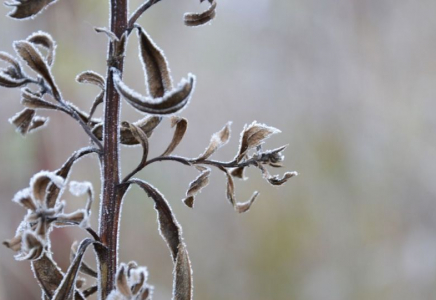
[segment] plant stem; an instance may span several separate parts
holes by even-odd
[[[111,68],[116,68],[122,73],[124,60],[122,56],[115,58],[113,44],[109,41],[109,49],[107,61],[108,65],[106,83],[106,91],[104,105],[104,125],[103,129],[104,151],[102,159],[103,174],[102,197],[100,204],[99,233],[102,242],[107,248],[99,258],[99,270],[100,274],[99,283],[99,299],[104,300],[114,288],[114,283],[118,260],[118,231],[120,217],[122,193],[117,188],[120,179],[119,160],[119,131],[120,97],[115,89],[113,81]],[[110,26],[111,30],[117,37],[121,37],[127,26],[127,20],[128,0],[110,0]]]

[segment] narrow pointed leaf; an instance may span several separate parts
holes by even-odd
[[[9,17],[19,19],[24,19],[32,17],[40,13],[43,9],[47,7],[57,0],[11,0],[14,2],[6,2],[4,5],[14,7],[14,10],[8,14]]]
[[[248,211],[253,203],[257,197],[259,193],[256,191],[248,201],[242,203],[238,203],[236,199],[233,179],[231,175],[226,169],[222,168],[219,168],[225,173],[227,180],[226,196],[229,201],[237,212],[242,213]]]
[[[209,183],[210,169],[206,168],[204,168],[201,173],[195,180],[190,183],[188,190],[186,193],[186,198],[182,200],[188,207],[192,208],[194,205],[195,196]]]
[[[209,1],[211,5],[210,6],[207,10],[201,13],[186,13],[184,16],[184,21],[185,25],[190,26],[198,26],[206,24],[214,18],[216,14],[216,1],[212,0],[210,1]]]
[[[162,117],[158,116],[149,116],[136,122],[133,123],[140,128],[146,134],[148,138],[150,138],[154,130],[160,123],[162,119]]]
[[[174,273],[175,275],[174,279],[173,292],[173,300],[188,300],[192,299],[193,295],[193,284],[191,263],[184,243],[181,243],[178,248],[179,249],[175,265]]]
[[[158,115],[172,114],[184,108],[189,101],[195,85],[195,76],[191,74],[188,74],[188,79],[183,79],[178,87],[167,93],[163,97],[154,99],[152,98],[145,97],[136,92],[131,89],[121,81],[120,74],[116,69],[113,69],[113,78],[115,86],[118,92],[126,99],[128,103],[141,112]]]
[[[80,244],[76,255],[74,259],[64,277],[62,281],[54,294],[52,300],[74,300],[75,292],[75,283],[85,251],[88,246],[93,243],[98,243],[91,239],[84,239]]]
[[[130,131],[136,140],[139,141],[143,149],[142,157],[140,162],[137,167],[126,176],[127,179],[131,179],[130,178],[144,167],[147,161],[147,159],[149,148],[148,139],[146,135],[140,128],[133,124],[127,123],[127,125],[130,129]]]
[[[23,86],[27,84],[28,82],[28,80],[24,78],[16,79],[5,73],[0,71],[0,86],[6,87],[9,88],[14,88]]]
[[[31,264],[33,272],[42,290],[47,297],[51,299],[56,290],[61,282],[63,278],[63,273],[51,257],[47,256],[47,254],[43,254],[40,259],[32,261]]]
[[[98,276],[97,272],[92,268],[84,261],[82,261],[80,268],[80,272],[84,274],[88,275],[94,278],[97,278]],[[77,254],[77,247],[78,245],[77,241],[72,244],[72,245],[70,253],[70,263],[72,263]]]
[[[95,27],[94,30],[98,33],[103,33],[107,35],[112,42],[118,40],[118,38],[115,33],[114,33],[109,29],[105,27]]]
[[[47,53],[46,61],[50,67],[53,63],[55,55],[56,44],[55,43],[51,36],[47,33],[40,31],[33,34],[29,37],[26,39],[30,42],[36,45],[38,45],[43,47],[47,49],[48,55]]]
[[[170,72],[167,61],[162,50],[157,46],[146,32],[140,27],[138,27],[139,48],[142,62],[145,72],[147,80],[147,86],[149,95],[153,98],[159,98],[163,97],[165,93],[171,91],[173,88]]]
[[[231,122],[228,122],[220,131],[213,134],[211,138],[209,146],[206,149],[197,159],[197,160],[201,160],[206,159],[209,157],[220,148],[225,145],[228,141],[230,137],[230,128]]]
[[[35,116],[32,120],[31,124],[28,130],[28,134],[29,133],[35,132],[34,131],[42,128],[48,124],[49,118],[39,116]]]
[[[239,213],[243,213],[249,210],[251,206],[252,205],[259,194],[256,190],[248,201],[241,203],[237,203],[235,207],[236,211]]]
[[[0,60],[4,61],[8,63],[15,69],[17,74],[22,75],[22,72],[20,64],[17,59],[16,59],[11,55],[8,53],[1,51],[0,52]],[[21,75],[20,77],[22,77]]]
[[[42,77],[47,83],[50,87],[54,98],[59,101],[60,97],[61,99],[60,93],[56,85],[49,69],[49,67],[38,50],[37,50],[33,44],[27,41],[17,41],[13,43],[17,53],[28,65],[28,66]]]
[[[148,183],[139,179],[132,179],[127,183],[132,183],[136,184],[146,192],[148,196],[154,200],[155,204],[155,208],[158,214],[159,231],[161,235],[166,242],[171,252],[172,257],[174,261],[176,261],[178,250],[178,246],[182,241],[181,232],[182,234],[181,228],[174,215],[167,201],[159,191]]]
[[[161,156],[167,156],[171,154],[182,140],[185,133],[187,129],[187,125],[188,125],[186,118],[172,117],[171,122],[171,127],[177,126],[176,127],[173,137],[171,142],[167,148]]]

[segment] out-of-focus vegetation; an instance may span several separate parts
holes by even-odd
[[[197,88],[189,108],[181,113],[192,124],[185,137],[192,144],[182,143],[176,152],[189,157],[202,152],[210,137],[229,120],[233,120],[233,139],[218,155],[222,159],[233,158],[242,126],[253,119],[281,129],[283,133],[268,141],[271,147],[289,143],[285,168],[298,171],[301,175],[280,188],[270,187],[257,172],[248,172],[251,181],[237,183],[238,199],[248,198],[255,188],[261,195],[247,214],[237,215],[225,199],[225,178],[216,171],[210,184],[199,196],[194,210],[187,209],[181,201],[190,180],[196,176],[195,171],[169,162],[155,165],[141,175],[164,192],[183,226],[195,274],[195,299],[269,300],[428,299],[436,294],[436,186],[433,181],[436,176],[436,50],[436,1],[340,0],[330,1],[298,0],[222,1],[218,3],[218,14],[212,26],[189,28],[183,25],[183,12],[199,10],[197,1],[164,0],[149,11],[139,21],[166,52],[176,82],[190,70],[198,76]],[[60,0],[42,15],[31,21],[16,22],[6,17],[7,7],[0,7],[0,49],[12,53],[12,40],[25,38],[36,30],[49,31],[58,44],[54,72],[66,98],[84,107],[91,106],[97,88],[80,86],[73,80],[80,71],[91,69],[101,73],[105,70],[106,37],[94,33],[93,26],[106,26],[107,2]],[[76,149],[86,144],[86,137],[74,122],[61,115],[49,113],[51,119],[48,128],[23,139],[6,120],[20,109],[18,91],[2,89],[0,116],[0,187],[2,200],[0,238],[8,238],[22,217],[22,209],[10,202],[15,192],[26,186],[31,175],[40,169],[55,170]],[[156,218],[150,201],[137,191],[129,196],[123,208],[121,261],[134,260],[150,269],[149,283],[156,286],[156,299],[170,299],[172,263],[167,249],[156,231]],[[26,263],[14,262],[11,250],[0,248],[0,299],[39,299],[39,290]],[[59,228],[54,233],[55,258],[65,269],[68,261],[69,245],[83,233]],[[136,55],[136,38],[131,38],[125,81],[138,90],[144,87],[142,71]],[[99,175],[96,161],[86,158],[76,166],[73,178],[92,180],[98,190]],[[161,137],[170,126],[168,121],[154,133],[151,153],[160,154],[169,142]],[[140,149],[128,148],[122,154],[127,169],[135,166]],[[122,115],[127,119],[136,113],[125,104]],[[138,219],[145,230],[138,231],[132,220]],[[163,176],[173,179],[171,187],[163,184]],[[180,180],[179,172],[186,172],[185,180]],[[140,2],[132,1],[132,10]]]

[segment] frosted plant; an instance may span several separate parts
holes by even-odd
[[[51,72],[55,57],[56,45],[51,36],[43,32],[36,32],[26,39],[13,42],[16,56],[0,51],[0,59],[6,67],[0,70],[0,86],[21,89],[21,103],[24,108],[9,120],[23,136],[47,125],[48,119],[40,114],[47,110],[55,110],[65,114],[77,121],[89,137],[89,146],[78,150],[57,170],[37,172],[30,180],[29,186],[18,192],[13,200],[27,211],[13,238],[5,241],[4,245],[16,252],[15,259],[30,261],[35,276],[42,290],[42,299],[58,300],[63,299],[83,299],[96,292],[99,299],[151,299],[153,288],[147,284],[148,274],[145,267],[139,267],[134,261],[127,264],[118,262],[118,235],[123,199],[131,185],[138,185],[154,203],[157,214],[159,231],[169,248],[174,265],[173,299],[186,300],[193,298],[192,272],[186,245],[183,240],[181,228],[168,202],[160,192],[148,182],[135,177],[137,173],[151,164],[163,161],[173,161],[198,169],[199,175],[190,183],[183,202],[192,209],[196,195],[208,185],[212,166],[224,173],[227,179],[227,199],[239,214],[248,211],[258,195],[257,191],[247,202],[238,202],[235,197],[234,178],[244,178],[244,170],[249,167],[258,168],[265,179],[272,185],[282,185],[297,172],[286,172],[282,177],[270,174],[267,167],[280,167],[284,157],[282,153],[286,146],[271,150],[263,150],[264,140],[281,131],[255,121],[241,129],[239,148],[233,159],[226,162],[211,159],[212,155],[229,141],[231,121],[212,136],[209,144],[203,152],[193,158],[182,157],[173,154],[186,133],[188,122],[178,114],[187,106],[193,94],[196,78],[190,73],[175,86],[164,53],[137,22],[138,18],[160,0],[149,0],[138,7],[129,19],[127,15],[128,0],[111,0],[110,28],[95,28],[97,32],[107,35],[109,44],[107,73],[104,77],[92,71],[85,71],[77,76],[77,82],[96,85],[101,90],[90,109],[86,112],[65,99]],[[88,155],[96,155],[100,161],[102,180],[98,230],[91,229],[89,221],[94,194],[91,182],[68,182],[72,167],[80,158]],[[51,252],[50,235],[54,227],[77,226],[89,232],[89,238],[72,245],[71,264],[66,272],[62,272],[53,259]],[[139,41],[139,56],[143,64],[147,89],[146,93],[139,93],[131,89],[122,79],[126,43],[135,30]],[[165,117],[169,118],[174,131],[173,137],[167,148],[158,157],[148,158],[149,140],[154,130]],[[6,5],[13,7],[9,17],[20,19],[32,18],[56,0],[17,0]],[[121,179],[119,154],[120,148],[127,145],[142,147],[142,157],[138,159],[138,166]],[[210,7],[202,13],[186,13],[183,22],[189,26],[199,26],[207,23],[215,17],[216,1],[209,0]],[[66,213],[67,204],[61,199],[67,185],[74,196],[88,195],[85,208]],[[142,119],[134,121],[120,121],[120,103],[122,99],[144,115]],[[94,271],[83,259],[85,251],[91,244],[94,249],[98,268]],[[95,282],[86,286],[80,274],[86,274],[95,278]],[[104,119],[95,118],[94,113],[103,106]],[[23,65],[28,67],[31,74],[24,72]]]

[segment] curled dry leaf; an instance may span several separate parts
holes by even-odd
[[[209,157],[220,148],[225,145],[229,141],[230,135],[230,128],[231,122],[228,122],[220,131],[213,134],[211,138],[209,146],[206,149],[197,159],[198,160],[203,160],[208,158]]]
[[[20,261],[23,260],[35,260],[41,257],[44,252],[45,242],[40,238],[33,232],[29,230],[24,232],[22,236],[22,240],[21,249],[18,254],[14,256],[16,260]]]
[[[17,59],[14,58],[14,57],[7,53],[2,51],[0,51],[0,60],[1,60],[8,63],[12,66],[15,71],[16,74],[21,75],[18,77],[22,77],[22,72],[20,64]]]
[[[246,178],[244,174],[245,167],[236,167],[238,168],[234,168],[231,172],[231,175],[234,177],[239,178],[245,180]]]
[[[27,63],[29,67],[41,76],[47,83],[50,87],[54,98],[58,101],[61,99],[60,93],[56,85],[49,69],[49,67],[43,58],[41,54],[35,47],[33,44],[27,41],[17,41],[13,44],[18,55]]]
[[[58,266],[52,258],[46,254],[43,254],[40,259],[32,261],[31,265],[34,275],[37,280],[44,295],[51,299],[54,293],[58,287],[62,280],[64,275]]]
[[[126,127],[129,127],[130,131],[135,139],[140,143],[143,149],[142,157],[140,162],[136,168],[127,175],[125,181],[131,178],[132,176],[145,167],[147,160],[148,153],[149,149],[148,139],[145,133],[138,127],[136,125],[125,122],[124,121]]]
[[[155,99],[143,96],[129,88],[126,84],[121,81],[120,73],[117,69],[112,69],[114,83],[117,90],[127,101],[131,105],[139,111],[146,113],[157,115],[163,115],[175,113],[185,107],[189,101],[195,85],[195,76],[191,74],[188,74],[188,79],[183,79],[178,87],[167,93],[165,93],[163,97]]]
[[[118,41],[118,38],[115,33],[114,33],[109,29],[105,27],[95,27],[94,30],[98,33],[103,33],[107,35],[112,42],[117,41]]]
[[[141,129],[149,138],[152,134],[154,129],[158,126],[161,121],[162,117],[156,116],[149,116],[145,118],[133,123],[137,127]],[[139,145],[140,143],[133,135],[129,126],[125,126],[129,122],[122,122],[120,130],[120,143],[124,145]],[[103,124],[99,123],[92,129],[92,133],[100,140],[102,140],[103,128]]]
[[[105,90],[105,80],[103,76],[93,71],[85,71],[76,76],[76,81],[83,84],[85,83],[90,84],[91,84],[95,85],[99,87],[103,90]]]
[[[32,120],[32,121],[28,130],[28,133],[35,132],[33,131],[43,128],[46,124],[47,126],[49,118],[39,116],[35,116]]]
[[[286,172],[281,179],[278,175],[274,175],[272,176],[264,166],[260,165],[258,165],[259,168],[262,172],[263,177],[272,185],[281,185],[285,183],[286,181],[295,176],[298,176],[298,172],[295,171],[291,172]]]
[[[198,26],[206,24],[214,18],[216,14],[216,5],[217,5],[215,0],[209,0],[210,6],[207,10],[201,13],[186,13],[184,16],[184,21],[185,25],[190,26]]]
[[[14,73],[14,77],[7,73],[11,73],[12,69],[8,69],[6,70],[0,70],[0,86],[6,87],[9,88],[13,88],[20,87],[25,85],[29,82],[28,79],[24,78],[13,78],[17,76]]]
[[[171,127],[177,126],[176,127],[172,140],[167,148],[161,156],[167,156],[171,154],[179,144],[183,138],[184,135],[187,129],[188,123],[186,119],[184,118],[177,117],[173,116],[171,119]]]
[[[163,52],[153,41],[150,36],[146,33],[144,29],[138,26],[138,32],[140,56],[145,72],[147,80],[147,86],[149,95],[153,98],[162,98],[166,92],[173,90],[172,80],[168,63]]]
[[[182,238],[182,230],[173,213],[167,201],[159,191],[146,182],[138,179],[133,179],[128,182],[136,184],[144,190],[155,202],[155,208],[158,214],[159,231],[169,247],[175,265],[173,287],[173,300],[192,300],[192,271],[187,250]]]
[[[27,38],[27,42],[28,41],[36,45],[38,45],[44,47],[47,51],[46,61],[50,67],[53,63],[55,55],[56,44],[55,43],[51,36],[47,33],[40,31],[33,34]]]
[[[248,211],[253,203],[257,197],[259,193],[256,191],[248,201],[242,203],[238,203],[235,196],[234,182],[232,177],[226,169],[222,168],[220,168],[225,174],[227,179],[227,183],[226,196],[227,198],[234,208],[238,213],[242,213]]]
[[[183,199],[183,201],[188,207],[192,208],[194,204],[195,197],[204,187],[208,185],[209,181],[209,178],[211,170],[208,168],[204,168],[201,173],[195,180],[190,183],[188,190],[186,193],[187,198]]]
[[[264,141],[272,135],[280,132],[281,131],[273,127],[267,126],[254,121],[252,124],[244,126],[244,128],[241,134],[241,138],[240,143],[239,152],[236,158],[238,162],[242,160],[246,155],[247,151],[257,147],[264,143]]]
[[[7,6],[14,7],[14,10],[8,14],[9,17],[19,19],[24,19],[35,16],[45,8],[57,0],[13,0],[13,2],[6,2],[5,5]]]

